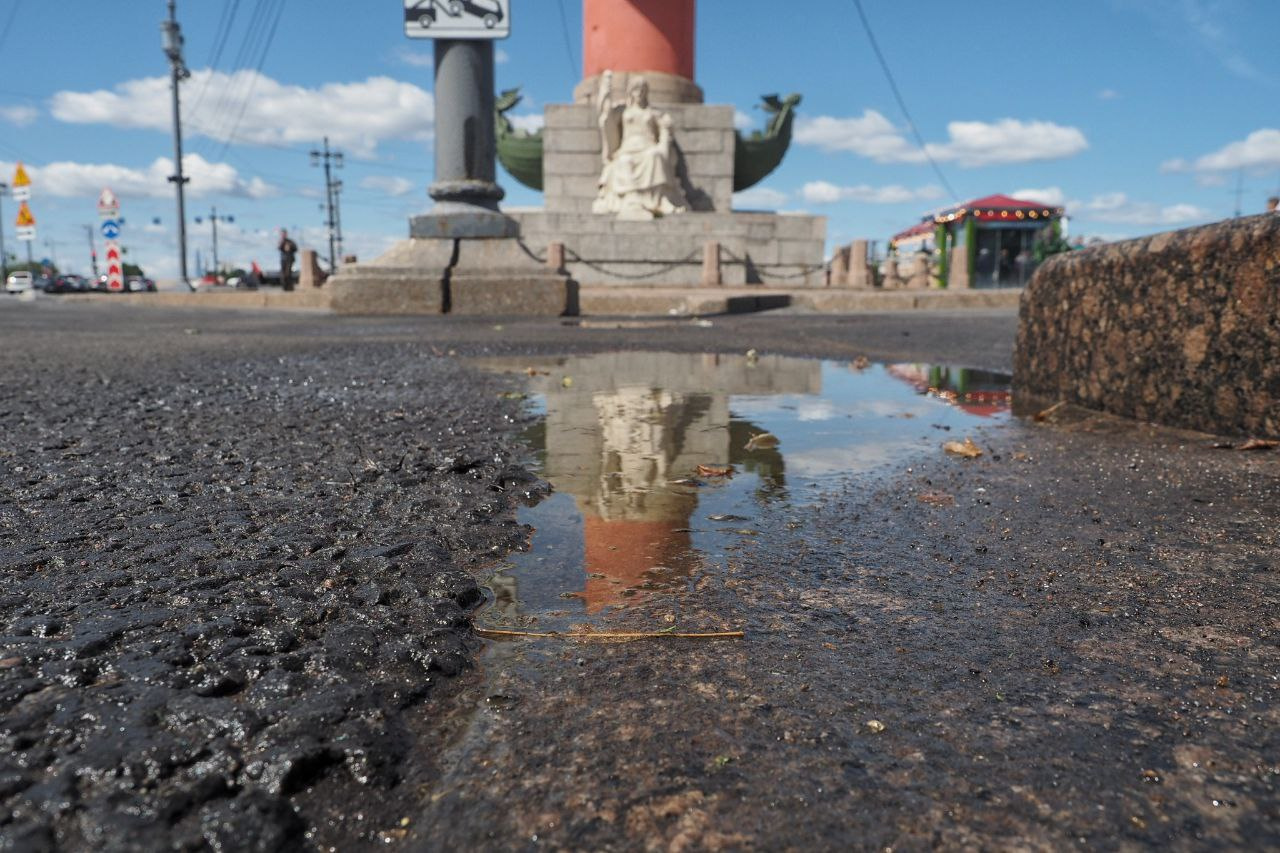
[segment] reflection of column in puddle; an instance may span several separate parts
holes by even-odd
[[[692,568],[690,535],[687,531],[698,497],[690,487],[672,486],[670,480],[689,476],[699,463],[727,463],[728,447],[728,398],[722,394],[681,394],[644,387],[625,387],[612,392],[598,392],[591,398],[599,426],[600,470],[591,492],[577,496],[584,516],[585,547],[588,572],[603,577],[589,577],[583,595],[590,611],[626,600],[623,592],[645,582],[647,573],[659,566],[666,568],[666,577],[687,575]]]

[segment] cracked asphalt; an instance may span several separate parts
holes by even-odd
[[[1212,438],[1063,409],[1043,422],[1021,417],[974,432],[983,457],[920,456],[874,478],[851,476],[817,494],[753,506],[752,534],[694,574],[692,592],[659,589],[615,618],[618,629],[648,629],[674,613],[682,626],[745,629],[744,640],[610,643],[481,640],[472,631],[494,563],[530,541],[515,509],[548,493],[519,434],[529,426],[510,379],[470,368],[465,357],[638,349],[928,361],[1008,371],[1017,319],[1009,312],[826,317],[785,313],[609,328],[538,321],[381,320],[8,301],[0,307],[0,820],[0,850],[605,849],[1265,849],[1280,846],[1276,522],[1280,501],[1275,452],[1216,449]]]

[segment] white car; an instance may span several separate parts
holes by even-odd
[[[33,277],[31,271],[15,271],[8,276],[5,286],[6,292],[10,294],[19,294],[31,291],[33,287]]]

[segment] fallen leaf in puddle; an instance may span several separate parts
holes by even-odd
[[[562,378],[561,384],[563,388],[568,388],[572,387],[573,383],[573,379],[569,375]]]
[[[726,466],[699,464],[697,467],[697,473],[702,476],[713,477],[730,477],[734,474],[734,469],[732,465]]]
[[[525,399],[527,395],[522,392],[516,391],[505,391],[499,393],[498,396],[501,399]]]
[[[850,363],[854,370],[861,371],[867,369],[870,365],[870,360],[865,356],[859,356]]]
[[[740,521],[747,520],[747,518],[742,516],[731,514],[713,514],[708,516],[709,520],[720,522],[723,521]]]
[[[1235,449],[1242,451],[1271,449],[1280,446],[1280,441],[1268,439],[1250,438]]]
[[[919,494],[917,498],[919,502],[934,506],[955,506],[955,500],[953,496],[942,492],[927,492]]]
[[[548,371],[540,370],[531,366],[526,368],[525,373],[529,376],[550,375]]]
[[[745,357],[748,365],[753,366],[757,364],[758,360],[758,352],[754,348],[747,350]]]
[[[951,441],[945,442],[942,446],[944,451],[948,453],[966,458],[975,458],[982,455],[983,452],[970,438],[966,437],[963,442]]]
[[[885,724],[878,720],[872,719],[866,722],[866,728],[871,732],[877,734],[883,732],[886,728]]]
[[[750,536],[759,536],[759,531],[754,529],[746,528],[737,528],[733,532],[741,535]]]
[[[767,432],[755,434],[751,436],[744,449],[749,452],[757,450],[777,448],[780,442],[778,438],[774,435]]]

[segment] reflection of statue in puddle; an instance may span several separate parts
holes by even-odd
[[[628,387],[612,392],[591,395],[600,435],[600,465],[594,488],[578,500],[583,512],[587,571],[604,577],[588,577],[583,595],[590,611],[625,601],[624,591],[644,583],[648,574],[660,567],[675,575],[687,575],[692,568],[689,523],[699,499],[693,489],[670,484],[672,480],[687,477],[699,462],[727,461],[726,429],[718,429],[716,410],[720,409],[727,429],[727,398],[706,394],[686,395],[646,388]]]

